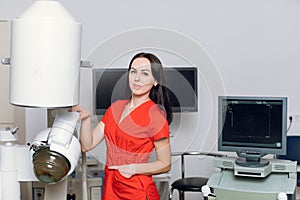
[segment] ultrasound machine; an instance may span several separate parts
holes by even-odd
[[[297,176],[297,163],[289,160],[278,160],[270,158],[262,158],[268,154],[275,155],[282,155],[286,154],[287,116],[287,97],[268,97],[246,96],[220,96],[218,99],[218,151],[236,152],[238,157],[223,157],[215,158],[213,163],[214,171],[207,184],[213,191],[217,200],[234,200],[238,199],[249,200],[273,200],[282,199],[295,200]]]

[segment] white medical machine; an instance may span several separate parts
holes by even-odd
[[[223,151],[236,152],[238,157],[231,158],[227,157],[215,158],[213,165],[214,167],[214,173],[209,179],[207,185],[213,189],[217,200],[229,200],[233,199],[254,200],[274,200],[286,198],[290,200],[295,200],[295,196],[297,179],[297,162],[288,160],[282,160],[262,158],[268,154],[273,155],[286,155],[287,121],[287,105],[288,101],[287,97],[239,96],[219,96],[218,123],[219,132],[218,143],[218,150]]]
[[[63,110],[59,110],[56,116],[53,126],[44,130],[37,134],[31,146],[19,145],[13,144],[17,140],[14,134],[16,130],[6,129],[0,130],[0,140],[3,144],[0,147],[0,200],[16,200],[21,198],[20,186],[19,182],[26,181],[40,181],[47,184],[53,184],[52,186],[48,185],[45,192],[45,199],[66,199],[66,177],[73,172],[78,162],[81,151],[78,139],[73,135],[78,117],[78,113],[70,112]],[[57,187],[56,184],[59,185],[59,190],[54,189]]]
[[[233,199],[254,200],[260,199],[267,200],[277,200],[279,196],[286,195],[289,200],[296,200],[296,194],[297,168],[297,163],[289,160],[279,160],[273,159],[269,160],[269,164],[267,166],[257,167],[246,167],[236,164],[236,158],[228,158],[216,158],[213,163],[215,171],[209,179],[207,185],[211,188],[213,188],[217,200],[229,200]]]
[[[52,127],[44,130],[37,134],[32,144],[28,146],[15,145],[14,142],[16,140],[14,136],[15,130],[7,129],[0,130],[0,138],[1,142],[0,151],[0,200],[20,200],[21,196],[20,191],[20,181],[41,181],[47,184],[45,188],[45,200],[49,200],[66,199],[67,189],[66,177],[72,172],[77,164],[81,151],[78,139],[73,135],[78,118],[78,113],[68,112],[67,108],[79,104],[79,83],[80,67],[89,63],[80,60],[81,52],[81,24],[77,22],[59,2],[54,0],[37,0],[24,12],[17,18],[13,19],[11,23],[11,53],[10,58],[2,58],[1,62],[10,66],[10,103],[16,106],[21,106],[35,108],[49,108],[58,110]]]

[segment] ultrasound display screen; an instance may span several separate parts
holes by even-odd
[[[222,134],[223,140],[223,145],[251,146],[268,147],[281,148],[282,134],[282,101],[270,100],[258,100],[254,101],[244,100],[232,100],[228,99],[224,105],[223,109],[225,120],[223,126]]]

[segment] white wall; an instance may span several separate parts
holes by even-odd
[[[214,95],[222,91],[222,89],[215,93],[210,89],[217,87],[221,83],[228,95],[272,95],[289,97],[289,114],[294,114],[296,121],[300,121],[300,96],[299,92],[300,42],[300,0],[191,0],[187,1],[175,0],[157,0],[147,1],[135,0],[119,1],[115,0],[105,1],[90,0],[84,1],[62,0],[62,3],[78,21],[83,24],[82,52],[82,59],[90,59],[97,60],[96,65],[100,66],[108,63],[112,65],[125,65],[133,50],[129,47],[132,43],[139,44],[139,40],[145,36],[138,33],[134,41],[128,40],[117,40],[128,33],[151,27],[172,33],[180,38],[186,37],[186,42],[179,43],[170,41],[170,49],[158,49],[160,43],[165,43],[158,37],[154,37],[147,42],[156,44],[149,49],[158,52],[164,64],[168,66],[187,64],[193,64],[199,67],[202,74],[217,77],[215,86],[211,77],[203,76],[200,85],[200,114],[185,114],[179,117],[182,128],[181,132],[172,139],[172,147],[174,151],[187,149],[194,150],[208,150],[216,148],[215,144],[217,139],[214,104]],[[21,14],[34,1],[30,0],[0,0],[0,19],[11,19]],[[85,69],[81,75],[81,103],[87,107],[91,107],[90,71]],[[211,167],[209,168],[199,159],[199,166],[193,163],[191,173],[197,173],[200,169],[205,176],[211,174]],[[179,176],[178,171],[179,162],[175,161],[172,172],[173,177]],[[107,57],[95,58],[95,52],[102,50]],[[211,66],[212,71],[209,73],[203,66]],[[201,62],[199,56],[208,62],[197,65]],[[106,44],[109,48],[109,52],[103,50]],[[112,43],[116,47],[110,47]],[[122,41],[117,43],[111,41]],[[187,50],[182,52],[181,48]],[[215,94],[210,96],[211,92]]]

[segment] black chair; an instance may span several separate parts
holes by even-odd
[[[209,153],[190,151],[192,152],[182,152],[172,153],[172,156],[181,156],[181,178],[175,181],[171,184],[170,195],[170,200],[173,198],[173,192],[174,190],[178,190],[180,200],[184,200],[184,193],[187,192],[202,192],[201,190],[202,186],[206,185],[209,178],[205,177],[185,177],[185,156],[197,155],[198,156],[202,155],[205,156],[219,157],[223,157],[225,155],[214,153]]]
[[[277,155],[276,158],[279,159],[283,159],[288,160],[297,161],[297,165],[300,165],[300,135],[290,135],[288,136],[287,137],[287,151],[286,155]],[[297,186],[300,186],[300,172],[297,172]]]

